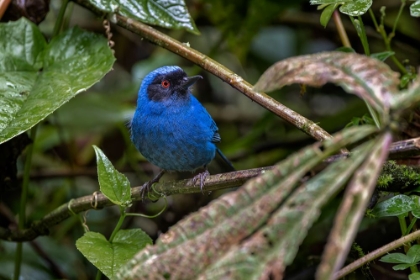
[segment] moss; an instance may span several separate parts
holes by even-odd
[[[408,192],[420,187],[420,174],[419,170],[411,166],[399,165],[394,161],[387,161],[384,166],[381,175],[379,176],[377,185],[380,189],[384,191],[403,192]]]

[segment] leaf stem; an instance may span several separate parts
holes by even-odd
[[[348,37],[345,29],[340,16],[339,12],[336,9],[333,14],[333,19],[334,21],[343,46],[351,48],[351,44]]]
[[[65,13],[69,0],[62,0],[62,4],[60,8],[59,13],[56,20],[53,31],[53,37],[57,36],[60,32],[64,18]]]
[[[369,44],[366,33],[363,21],[361,16],[358,16],[358,19],[360,27],[361,34],[361,38],[365,53],[368,56],[370,56],[370,49]]]
[[[121,227],[124,220],[126,216],[125,209],[124,207],[120,206],[120,217],[117,224],[112,233],[109,239],[109,242],[112,243],[115,236]]]
[[[365,103],[372,118],[376,126],[376,127],[380,129],[381,128],[380,126],[380,122],[377,115],[376,111],[371,107],[369,103],[365,101]]]
[[[365,55],[370,56],[370,52],[369,45],[366,34],[363,22],[361,17],[359,15],[358,19],[354,19],[354,17],[350,16],[349,16],[352,23],[355,28],[358,35],[360,39],[361,40]]]
[[[389,39],[390,43],[392,39],[395,35],[395,33],[397,26],[397,25],[400,19],[400,17],[404,8],[406,4],[406,0],[401,0],[401,5],[399,11],[395,20],[394,23],[392,31],[389,35]]]
[[[417,219],[416,217],[412,217],[410,224],[407,229],[405,233],[403,234],[405,235],[409,234],[409,233],[415,224],[417,220]]]
[[[26,220],[26,206],[30,173],[35,140],[37,131],[37,125],[31,129],[30,136],[33,142],[28,146],[26,157],[24,169],[24,175],[22,185],[22,190],[19,211],[18,226],[19,230],[23,230],[25,228]],[[19,279],[22,260],[22,251],[23,247],[21,242],[18,242],[16,249],[15,263],[14,272],[14,278],[15,280]]]
[[[380,24],[377,22],[374,14],[372,10],[373,9],[369,9],[369,13],[371,17],[377,31],[382,37],[387,51],[393,52],[392,48],[391,47],[391,41],[395,34],[396,23],[394,23],[394,25],[393,30],[391,34],[393,34],[392,36],[388,36],[386,32],[384,27],[383,20],[385,15],[385,11],[381,10],[382,14]],[[407,74],[408,73],[404,66],[403,66],[395,56],[396,55],[392,55],[390,56],[393,62],[403,74]],[[396,21],[398,21],[400,16],[400,13],[402,10],[400,6],[400,11],[397,17]],[[405,2],[404,0],[401,1]],[[403,3],[402,6],[403,8]]]

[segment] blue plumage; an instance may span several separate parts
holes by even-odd
[[[215,144],[221,141],[217,126],[206,110],[192,94],[189,89],[202,76],[187,77],[186,73],[178,66],[164,66],[153,71],[144,78],[138,94],[137,107],[131,123],[131,138],[135,146],[144,156],[147,160],[166,171],[193,171],[210,163],[214,157],[217,148]],[[203,183],[203,178],[201,178],[201,188]]]

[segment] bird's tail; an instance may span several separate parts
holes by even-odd
[[[228,160],[226,156],[222,153],[220,149],[216,147],[216,150],[217,152],[223,160],[232,170],[233,171],[235,171],[236,170],[232,163]]]

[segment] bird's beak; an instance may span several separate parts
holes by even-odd
[[[195,76],[187,77],[186,81],[182,84],[182,88],[186,90],[196,82],[200,79],[204,78],[203,77],[199,75],[197,75]]]

